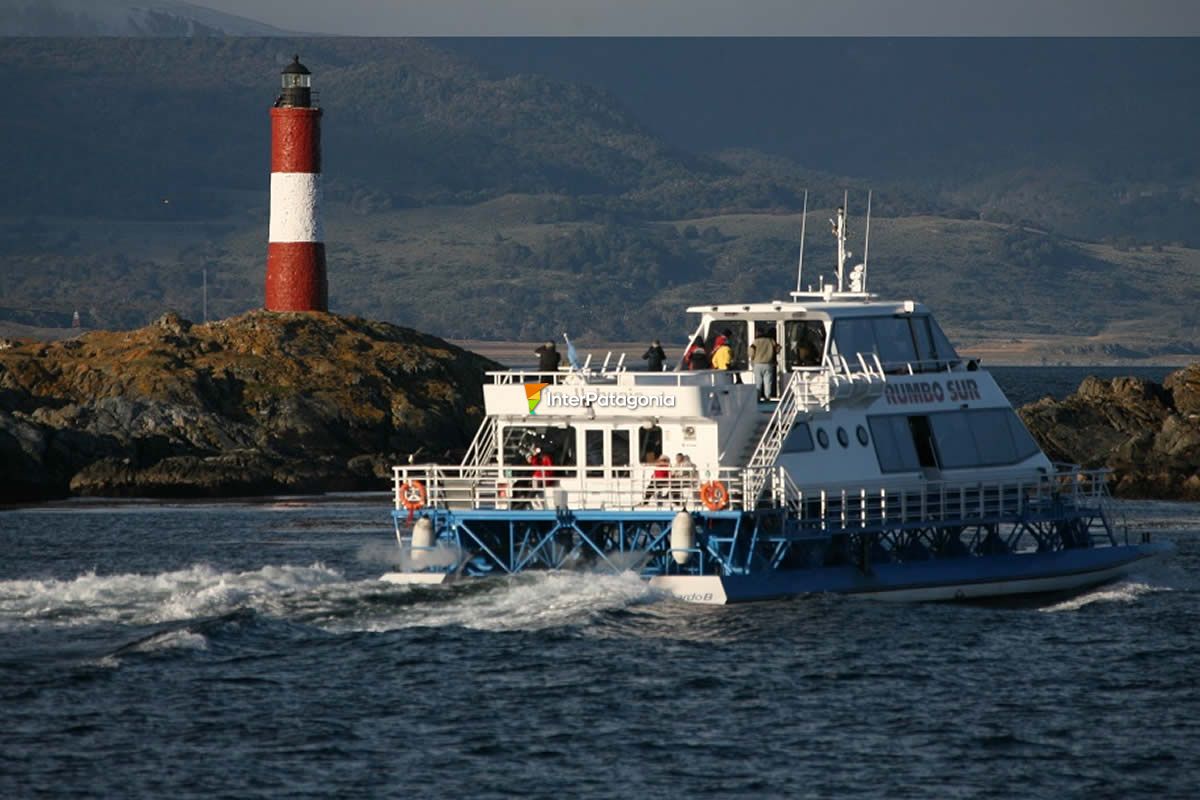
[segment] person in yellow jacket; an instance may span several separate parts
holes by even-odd
[[[711,362],[714,369],[725,370],[729,370],[733,356],[732,349],[727,341],[722,341],[712,354]]]

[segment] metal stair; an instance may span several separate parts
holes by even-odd
[[[768,468],[774,465],[784,442],[790,433],[801,410],[811,405],[814,399],[811,395],[803,372],[793,371],[774,411],[769,419],[753,452],[746,464],[744,502],[745,508],[752,508],[756,506],[760,494],[766,482]]]

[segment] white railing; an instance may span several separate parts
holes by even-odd
[[[474,468],[476,472],[496,462],[498,439],[497,426],[495,417],[487,416],[481,423],[462,461],[462,466]]]
[[[784,468],[776,467],[763,474],[764,488],[773,505],[790,510],[802,525],[823,529],[833,528],[876,527],[935,522],[968,522],[975,520],[1020,517],[1065,506],[1069,508],[1099,508],[1107,498],[1107,469],[1091,470],[1069,467],[1035,480],[1005,480],[966,482],[944,481],[903,488],[855,487],[835,490],[823,489],[804,491]]]
[[[983,519],[1012,518],[1065,506],[1073,508],[1098,507],[1107,497],[1106,480],[1110,470],[1063,469],[1035,480],[941,481],[899,488],[857,487],[806,490],[799,487],[785,468],[777,466],[752,469],[725,468],[702,473],[656,465],[635,465],[625,468],[574,466],[446,466],[433,464],[393,468],[393,494],[396,509],[405,509],[405,499],[420,500],[420,507],[511,510],[568,508],[576,510],[638,510],[670,508],[736,510],[759,508],[765,496],[770,506],[787,509],[804,526],[819,528],[874,527],[913,523],[964,522]],[[707,507],[701,490],[719,483],[724,495]]]
[[[574,466],[449,466],[428,464],[393,468],[393,499],[397,510],[406,509],[406,498],[416,507],[489,509],[508,510],[568,508],[574,509],[631,510],[674,508],[700,509],[708,497],[711,510],[740,509],[744,505],[743,471],[733,467],[704,472],[657,465],[633,465],[625,468]]]
[[[704,386],[730,385],[734,382],[736,371],[712,370],[665,372],[611,371],[603,372],[588,369],[584,370],[563,370],[552,372],[513,370],[487,372],[486,376],[491,383],[499,385],[509,385],[531,383],[544,383],[554,385],[578,385],[593,384],[651,386],[667,387]]]

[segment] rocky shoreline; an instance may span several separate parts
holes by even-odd
[[[451,459],[466,448],[482,416],[482,373],[499,365],[437,338],[398,326],[331,314],[279,314],[258,311],[197,326],[170,313],[143,329],[119,332],[98,331],[60,342],[16,342],[0,349],[0,502],[36,501],[71,496],[218,497],[386,488],[392,464],[419,450],[422,458]]]
[[[1200,364],[1194,364],[1171,374],[1161,383],[1126,376],[1109,380],[1087,377],[1073,394],[1059,401],[1048,397],[1020,408],[1018,412],[1051,460],[1080,464],[1088,468],[1112,468],[1110,488],[1117,497],[1192,500],[1200,500]]]
[[[206,498],[384,489],[392,466],[415,452],[421,459],[455,461],[467,446],[481,418],[483,373],[500,365],[444,341],[407,328],[330,314],[277,314],[258,311],[198,326],[169,313],[145,328],[122,332],[97,331],[59,342],[4,342],[0,347],[0,504],[77,496]],[[1076,392],[1061,400],[1046,397],[1018,411],[1052,460],[1113,469],[1111,489],[1119,497],[1200,500],[1200,363],[1170,374],[1162,384],[1137,378],[1085,379]]]

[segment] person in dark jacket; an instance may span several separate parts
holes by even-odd
[[[703,340],[697,337],[689,351],[687,368],[691,370],[706,370],[711,368],[711,363],[709,355],[704,346]]]
[[[561,362],[561,356],[556,349],[554,342],[548,340],[534,352],[538,357],[538,372],[553,372],[557,370]]]
[[[666,358],[665,352],[661,346],[660,340],[655,339],[642,357],[646,362],[646,370],[652,372],[658,372],[663,371]]]

